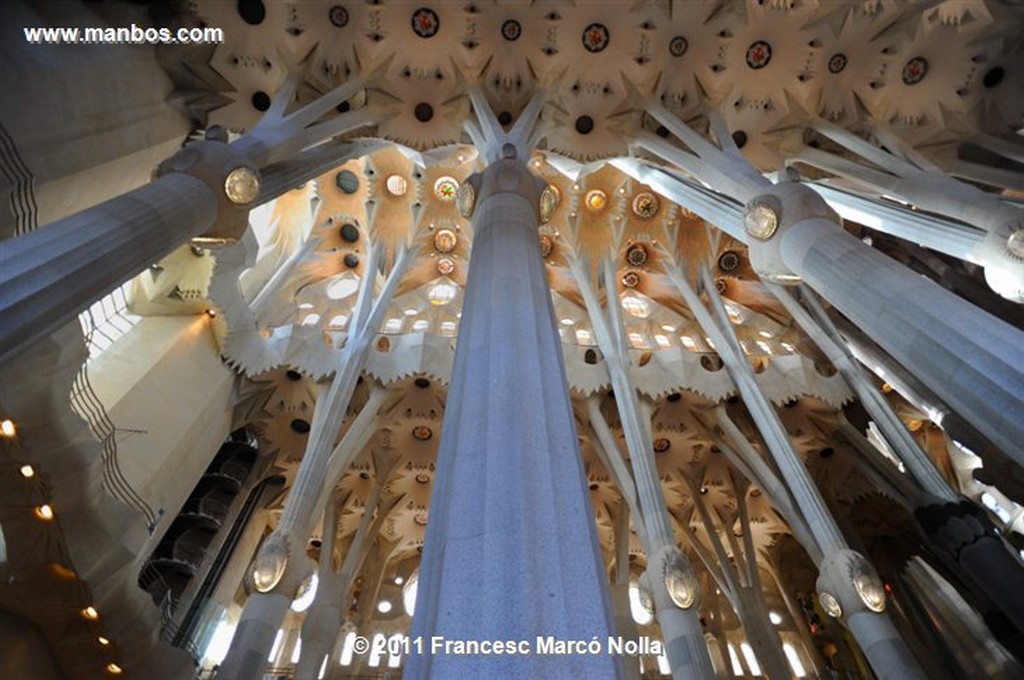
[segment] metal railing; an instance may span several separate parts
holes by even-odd
[[[197,498],[191,498],[186,501],[179,515],[196,515],[214,520],[220,526],[226,518],[228,514],[230,506],[223,502],[207,496]]]

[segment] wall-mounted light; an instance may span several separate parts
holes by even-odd
[[[260,180],[256,173],[248,167],[241,166],[231,171],[226,177],[224,187],[225,193],[230,201],[238,205],[243,205],[251,203],[258,197],[260,190]]]
[[[748,204],[744,219],[744,227],[748,234],[760,240],[768,240],[774,235],[780,225],[781,207],[779,200],[772,196],[762,196],[755,199]]]

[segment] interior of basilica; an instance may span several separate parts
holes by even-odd
[[[535,678],[1008,679],[1024,676],[1024,4],[1016,0],[108,0],[10,0],[0,13],[0,543],[0,677],[36,680],[136,678],[196,680]]]

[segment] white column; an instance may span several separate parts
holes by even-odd
[[[666,654],[674,678],[712,678],[714,673],[698,613],[699,587],[688,560],[676,543],[656,466],[649,420],[642,415],[638,393],[627,372],[631,361],[628,354],[618,297],[612,287],[607,306],[607,312],[603,310],[590,282],[590,271],[577,256],[573,254],[570,266],[586,306],[609,373],[634,474],[636,494],[644,530],[641,534],[648,559],[644,580],[655,604],[655,610],[666,646]],[[682,570],[676,583],[689,583],[690,592],[683,596],[690,601],[685,608],[676,603],[666,590],[665,567]],[[599,437],[607,427],[593,400],[590,406],[591,421]],[[620,455],[613,440],[605,432],[603,444],[609,458]],[[614,281],[614,266],[609,258],[601,262],[605,281]]]
[[[602,642],[614,632],[614,617],[583,469],[550,293],[537,243],[539,183],[507,144],[505,159],[492,162],[482,174],[468,181],[478,195],[473,223],[474,242],[440,447],[436,485],[432,497],[411,636],[429,642],[432,635],[451,640],[526,640],[534,648],[538,637]],[[622,664],[608,654],[555,656],[534,654],[466,656],[446,654],[408,656],[405,678],[459,679],[468,677],[619,678]]]
[[[917,663],[886,615],[867,608],[864,594],[854,588],[853,578],[867,590],[870,596],[880,597],[884,609],[885,593],[873,569],[862,556],[850,550],[801,459],[793,448],[786,431],[770,402],[757,385],[751,365],[747,361],[732,329],[727,313],[707,271],[702,272],[704,287],[716,319],[711,316],[679,267],[673,267],[669,274],[697,321],[714,343],[741,395],[776,464],[824,557],[818,563],[820,573],[818,583],[819,597],[824,600],[831,597],[840,605],[831,612],[847,624],[853,615],[864,614],[857,618],[857,627],[850,627],[879,678],[906,679],[923,677]]]
[[[762,278],[783,282],[802,279],[861,329],[1015,461],[1024,465],[1024,422],[1020,401],[1024,391],[1024,356],[1017,349],[1024,345],[1024,333],[967,302],[928,279],[910,271],[840,228],[823,200],[809,188],[793,183],[778,184],[747,204],[751,224],[776,225],[776,230],[762,238],[750,237],[751,262]]]
[[[253,572],[274,576],[267,591],[252,593],[247,600],[238,626],[217,680],[246,680],[259,671],[272,643],[273,633],[279,625],[298,586],[306,575],[305,543],[309,535],[314,512],[325,497],[324,488],[334,442],[361,372],[367,353],[396,287],[411,257],[410,251],[402,251],[377,300],[373,300],[374,276],[383,251],[377,244],[371,248],[366,278],[362,283],[350,326],[350,331],[331,386],[316,404],[308,444],[276,529],[264,542],[257,555]],[[377,405],[372,399],[368,404],[376,412]]]

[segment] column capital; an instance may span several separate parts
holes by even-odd
[[[858,552],[847,549],[841,549],[825,555],[819,566],[819,576],[816,586],[822,606],[830,616],[848,621],[854,614],[869,613],[880,613],[884,611],[886,603],[885,589],[873,566]]]
[[[217,202],[217,218],[211,229],[193,239],[208,246],[229,244],[237,240],[247,228],[249,210],[255,206],[261,192],[261,176],[258,168],[236,149],[220,141],[204,140],[191,143],[160,163],[154,171],[154,179],[173,173],[187,174],[198,179],[206,185]]]
[[[821,223],[821,229],[840,229],[840,217],[817,192],[797,182],[790,181],[773,185],[747,203],[744,210],[744,227],[747,234],[750,259],[755,270],[761,278],[783,284],[794,284],[800,282],[800,276],[785,263],[782,250],[784,235],[796,224],[811,220]]]
[[[468,218],[476,208],[492,196],[514,194],[522,197],[528,201],[532,207],[538,224],[540,223],[540,196],[547,183],[531,173],[525,162],[511,155],[491,163],[481,172],[472,175],[466,180],[476,198],[467,206],[469,213]]]

